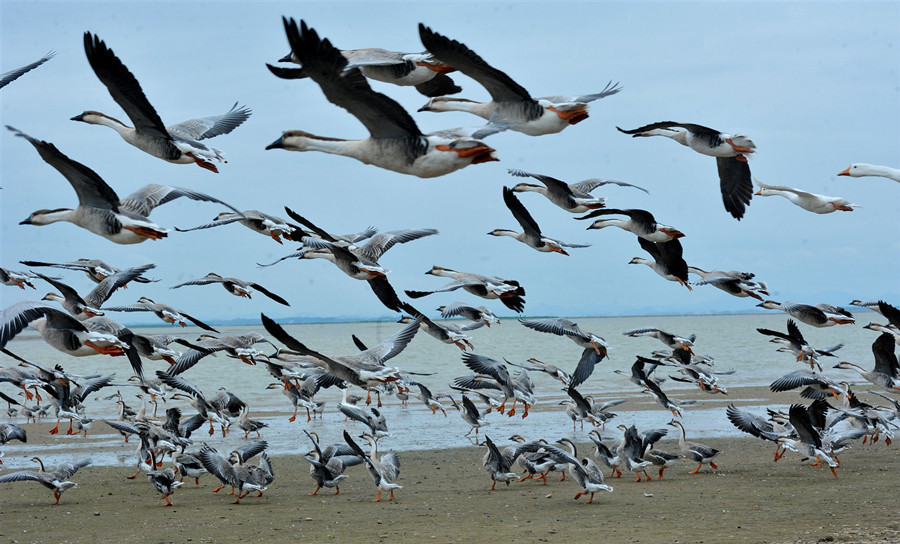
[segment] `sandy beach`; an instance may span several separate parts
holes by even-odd
[[[686,474],[696,466],[683,460],[666,471],[663,480],[636,483],[632,474],[606,480],[616,491],[596,495],[593,505],[573,498],[580,487],[551,474],[546,485],[530,480],[487,491],[492,480],[482,468],[483,447],[401,452],[401,485],[393,502],[372,503],[377,491],[363,467],[351,467],[339,495],[325,489],[317,496],[306,495],[315,487],[308,474],[308,465],[299,454],[273,457],[276,480],[261,497],[249,496],[236,505],[223,493],[211,494],[219,482],[205,474],[198,487],[190,480],[172,496],[173,507],[166,508],[143,474],[133,481],[125,478],[134,472],[132,466],[84,468],[72,478],[80,486],[65,493],[59,506],[50,506],[52,493],[34,482],[4,484],[0,504],[0,542],[96,542],[100,535],[109,542],[276,542],[319,541],[468,542],[489,539],[526,542],[687,542],[895,542],[900,540],[900,521],[897,517],[896,486],[900,463],[894,445],[857,443],[842,455],[837,479],[826,469],[811,468],[793,452],[773,463],[773,444],[750,438],[709,438],[701,441],[723,451],[715,471],[706,466],[698,475]],[[47,433],[50,423],[28,424],[29,448],[36,454],[60,440]],[[757,404],[762,388],[742,388],[720,401]],[[663,450],[679,451],[675,432],[656,445]],[[580,455],[592,454],[584,430],[576,434]],[[508,436],[491,436],[502,448]],[[296,451],[304,453],[309,445],[300,440]],[[550,439],[554,432],[533,430]],[[608,428],[604,436],[618,436],[617,431]]]

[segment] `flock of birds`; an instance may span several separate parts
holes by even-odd
[[[84,272],[97,286],[84,295],[58,278],[37,272],[0,268],[0,283],[24,289],[42,281],[56,289],[41,300],[15,303],[0,313],[0,349],[20,364],[0,367],[0,382],[21,389],[17,396],[0,391],[10,413],[33,421],[53,411],[58,421],[69,419],[69,434],[87,432],[94,420],[87,416],[85,402],[104,387],[132,385],[141,388],[142,408],[134,411],[117,392],[118,418],[101,420],[121,435],[138,437],[137,466],[168,504],[183,480],[209,473],[237,494],[236,503],[254,491],[260,496],[276,477],[261,434],[267,423],[250,418],[249,406],[224,388],[209,397],[183,375],[206,357],[220,353],[252,365],[263,363],[275,380],[268,388],[283,391],[296,412],[306,408],[308,421],[325,410],[314,395],[329,386],[344,389],[339,411],[368,430],[356,439],[345,429],[342,443],[322,445],[315,433],[305,432],[313,448],[305,455],[316,488],[339,488],[348,467],[365,464],[381,496],[401,488],[399,454],[378,454],[378,440],[390,433],[380,395],[393,394],[404,403],[414,396],[434,413],[454,408],[487,450],[482,463],[494,483],[539,479],[554,471],[568,473],[581,489],[575,497],[611,490],[600,466],[650,479],[647,468],[658,467],[658,476],[680,458],[716,469],[717,449],[687,440],[680,404],[667,396],[654,370],[664,365],[675,370],[672,380],[694,383],[703,393],[728,394],[711,357],[694,353],[694,338],[647,327],[624,332],[627,337],[655,337],[668,348],[636,359],[628,379],[673,415],[669,425],[678,431],[679,454],[654,447],[668,430],[621,425],[623,436],[616,444],[605,444],[600,432],[620,401],[599,403],[578,391],[609,352],[606,340],[563,318],[519,319],[523,327],[570,338],[582,351],[573,371],[532,359],[522,364],[476,355],[467,331],[500,322],[489,308],[456,301],[438,308],[443,318],[461,317],[471,322],[464,326],[434,321],[398,296],[378,260],[393,246],[438,234],[435,229],[409,229],[379,233],[373,227],[353,234],[333,234],[286,207],[288,219],[254,210],[242,211],[213,196],[187,188],[150,184],[122,199],[94,170],[65,156],[55,145],[8,126],[69,182],[80,201],[74,209],[36,210],[20,224],[41,226],[65,220],[120,245],[167,238],[170,231],[148,218],[154,208],[181,197],[227,206],[214,221],[181,232],[239,223],[276,241],[301,242],[301,249],[266,266],[293,259],[327,259],[351,278],[367,281],[385,307],[408,315],[400,331],[371,348],[355,337],[357,354],[327,355],[310,348],[262,313],[261,324],[278,346],[259,332],[230,337],[181,310],[142,296],[135,305],[105,305],[124,286],[159,281],[145,276],[155,265],[119,269],[95,258],[66,262],[21,261],[23,265]],[[419,25],[423,53],[397,53],[379,49],[339,50],[302,21],[283,20],[291,53],[281,60],[300,67],[268,66],[279,79],[313,79],[329,101],[353,114],[370,133],[364,140],[346,140],[289,129],[266,148],[339,154],[391,171],[426,178],[442,176],[465,167],[498,159],[484,138],[509,129],[532,137],[556,133],[587,118],[590,102],[616,95],[622,88],[611,82],[597,94],[537,98],[462,43]],[[489,235],[511,237],[536,251],[562,253],[587,246],[547,237],[516,194],[536,191],[567,212],[592,220],[589,230],[616,227],[632,233],[651,258],[634,258],[666,279],[688,287],[711,284],[733,296],[757,298],[759,306],[788,313],[787,332],[758,329],[809,368],[791,372],[772,384],[774,392],[802,388],[801,397],[813,400],[810,406],[794,403],[787,412],[770,410],[767,418],[730,406],[727,417],[742,431],[776,443],[776,461],[789,449],[830,467],[836,478],[837,456],[855,438],[890,441],[900,416],[900,368],[894,347],[900,343],[900,310],[883,301],[852,303],[883,315],[890,324],[866,326],[881,334],[873,344],[874,370],[847,362],[837,364],[895,396],[872,390],[892,406],[873,406],[859,400],[848,383],[824,376],[821,362],[841,347],[815,348],[805,341],[795,320],[815,328],[856,322],[851,313],[840,307],[765,300],[769,287],[749,272],[703,270],[685,263],[678,228],[660,223],[648,210],[611,208],[592,191],[609,183],[646,190],[626,183],[596,178],[571,184],[543,174],[510,169],[511,176],[538,181],[503,188],[502,199],[522,230],[494,229]],[[237,103],[225,114],[165,126],[128,68],[98,36],[85,32],[84,49],[91,68],[134,126],[89,109],[71,120],[111,127],[128,143],[153,156],[175,164],[194,164],[216,173],[224,155],[203,141],[236,130],[252,113]],[[689,123],[659,122],[620,132],[637,137],[664,136],[716,160],[724,208],[741,220],[753,196],[782,196],[811,213],[851,212],[855,205],[841,199],[758,182],[755,194],[748,161],[757,148],[750,138]],[[528,371],[547,373],[566,387],[565,413],[574,425],[590,422],[594,456],[578,456],[575,443],[567,437],[554,443],[512,436],[513,445],[502,449],[489,436],[477,437],[490,411],[513,417],[520,402],[525,418],[537,399]],[[462,395],[433,394],[414,372],[387,365],[420,331],[463,350],[462,362],[473,374],[456,378],[450,387]],[[6,348],[25,327],[35,328],[48,345],[71,356],[126,356],[133,376],[118,384],[114,376],[80,375],[26,361]],[[429,291],[404,290],[409,300],[459,290],[523,313],[526,289],[516,280],[434,266],[427,274],[449,279],[448,284]],[[423,134],[405,108],[369,86],[366,78],[415,88],[430,99],[419,111],[465,111],[488,121],[483,126]],[[152,312],[166,323],[197,326],[208,331],[194,341],[175,335],[142,336],[105,315],[110,312]],[[63,492],[77,485],[69,479],[90,461],[63,464],[49,472],[36,456],[41,469],[0,474],[0,482],[35,481],[52,490],[57,504]],[[287,299],[252,281],[210,273],[171,288],[220,284],[232,295],[249,298],[255,291],[284,306]],[[233,425],[258,438],[224,455],[190,437],[206,424],[211,437],[217,424],[225,436]],[[488,90],[490,102],[448,97],[462,91],[448,74],[458,70]],[[857,163],[839,175],[883,176],[900,182],[900,170]],[[186,400],[197,413],[187,417],[181,408],[168,408],[162,421],[156,415],[157,400],[168,398]],[[26,441],[26,429],[12,422],[0,424],[0,445],[12,440]],[[53,55],[2,76],[1,87],[51,59]],[[377,408],[349,393],[351,385],[377,395]],[[168,362],[167,369],[145,372],[144,360]],[[261,342],[277,349],[270,356],[256,349]],[[841,407],[829,405],[828,395],[840,400]],[[42,390],[51,404],[40,406]],[[161,468],[167,455],[174,466]]]

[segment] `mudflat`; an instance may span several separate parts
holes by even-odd
[[[377,496],[373,482],[363,466],[351,467],[338,495],[326,488],[314,497],[307,494],[315,488],[301,455],[273,457],[276,480],[260,498],[252,494],[237,504],[224,491],[212,494],[219,482],[209,475],[201,477],[199,486],[189,479],[171,498],[174,506],[166,507],[143,473],[132,481],[125,478],[135,471],[132,467],[86,467],[72,478],[80,487],[64,492],[60,505],[50,506],[52,492],[34,482],[8,483],[0,488],[0,542],[316,542],[594,542],[691,543],[746,542],[900,542],[897,495],[900,467],[895,446],[857,442],[841,456],[836,479],[827,468],[817,469],[792,452],[773,463],[774,444],[751,438],[703,439],[703,443],[724,451],[716,460],[718,470],[706,466],[697,474],[687,474],[697,466],[683,459],[665,471],[662,480],[636,482],[633,472],[606,481],[616,490],[596,495],[592,504],[585,504],[587,497],[573,498],[580,489],[570,478],[551,473],[545,486],[533,479],[487,491],[492,482],[481,466],[485,448],[477,446],[444,450],[401,452],[401,486],[393,501],[370,502]],[[39,456],[48,424],[29,425],[29,439]],[[679,452],[677,439],[667,438],[657,444],[660,449]],[[579,455],[591,455],[593,446],[579,440]],[[502,448],[507,437],[492,437]]]

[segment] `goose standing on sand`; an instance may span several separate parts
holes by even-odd
[[[842,308],[827,304],[820,304],[812,305],[789,301],[781,303],[771,300],[766,300],[756,306],[768,309],[782,310],[798,320],[806,324],[817,327],[827,327],[839,324],[852,324],[856,322],[851,313]]]
[[[884,177],[896,181],[900,182],[900,169],[863,163],[853,163],[846,169],[837,174],[841,176],[859,177],[870,176]]]
[[[506,170],[510,175],[518,177],[530,177],[539,181],[544,185],[538,185],[526,183],[519,183],[513,187],[513,192],[536,192],[543,195],[555,205],[571,213],[583,213],[587,211],[605,207],[605,198],[592,196],[590,192],[603,185],[612,184],[636,188],[648,193],[647,189],[623,182],[593,178],[576,183],[569,184],[549,176],[513,169]]]
[[[822,436],[814,423],[813,418],[820,421],[824,421],[824,412],[828,409],[825,401],[816,401],[809,407],[797,404],[792,404],[789,409],[789,420],[795,432],[795,436],[778,436],[777,441],[783,447],[796,452],[808,458],[816,457],[816,462],[811,465],[821,468],[823,460],[827,463],[834,477],[838,477],[835,469],[838,465],[837,461],[833,459],[832,454],[824,450]]]
[[[284,27],[294,56],[320,88],[330,102],[345,109],[359,120],[369,132],[369,137],[362,140],[347,140],[319,136],[298,130],[287,131],[265,149],[281,148],[296,151],[318,151],[352,157],[364,163],[400,173],[425,178],[442,176],[470,165],[496,160],[494,150],[478,138],[504,130],[505,126],[496,125],[472,131],[447,131],[423,134],[407,111],[391,98],[372,90],[365,78],[358,70],[343,71],[349,61],[326,39],[320,39],[317,33],[302,21],[299,28],[293,19],[283,18]]]
[[[869,372],[858,365],[845,361],[841,362],[833,368],[856,370],[864,379],[886,390],[896,392],[900,387],[900,362],[895,354],[895,342],[893,336],[889,333],[882,333],[872,345],[872,350],[875,360],[875,366]]]
[[[399,456],[395,452],[390,452],[378,458],[377,453],[377,441],[370,435],[363,435],[369,442],[372,451],[367,455],[345,430],[343,434],[345,440],[357,455],[362,457],[373,480],[378,490],[378,497],[371,502],[381,502],[382,491],[390,491],[389,501],[394,500],[394,490],[403,488],[395,482],[399,476],[400,466]]]
[[[339,51],[347,60],[347,64],[343,67],[344,72],[356,69],[367,78],[400,86],[414,86],[418,92],[428,97],[442,96],[462,91],[447,74],[456,69],[436,60],[430,53],[406,53],[390,51],[378,48],[363,48],[365,49],[343,50]],[[270,71],[281,79],[300,79],[309,77],[308,71],[303,68],[288,68],[278,67],[266,64]],[[292,51],[279,62],[293,62],[301,64]]]
[[[51,51],[38,60],[22,67],[0,74],[0,88],[4,87],[13,81],[17,79],[26,73],[36,68],[49,60],[55,56],[55,52]]]
[[[490,300],[498,299],[511,310],[521,313],[524,309],[524,302],[525,291],[518,281],[505,279],[495,276],[487,276],[479,274],[466,272],[459,272],[445,267],[433,266],[426,274],[442,277],[448,277],[455,280],[438,289],[430,291],[422,291],[406,290],[405,293],[412,298],[420,298],[434,293],[454,291],[461,288],[473,295]]]
[[[484,468],[490,475],[493,482],[492,487],[486,491],[495,491],[496,482],[504,482],[508,487],[511,481],[519,479],[517,475],[512,469],[512,464],[519,455],[518,448],[513,449],[507,448],[505,452],[500,451],[488,435],[485,435],[485,439],[483,443],[488,450],[484,456],[482,462]]]
[[[248,107],[237,108],[237,103],[225,114],[186,121],[177,125],[166,127],[144,93],[135,77],[106,44],[98,37],[85,32],[84,37],[85,53],[94,72],[107,89],[115,102],[126,112],[134,127],[129,127],[117,119],[96,111],[87,110],[71,120],[106,126],[116,130],[125,141],[147,153],[171,163],[182,164],[194,163],[210,171],[219,172],[210,160],[225,162],[220,150],[203,145],[200,140],[231,132],[251,115]]]
[[[720,182],[720,188],[725,209],[735,218],[741,220],[753,194],[753,185],[747,159],[755,150],[755,145],[747,136],[723,133],[713,129],[699,125],[665,121],[644,126],[631,130],[624,130],[618,127],[619,131],[636,137],[665,136],[702,154],[716,157]]]
[[[628,264],[645,264],[660,276],[670,281],[677,282],[692,291],[692,287],[688,284],[688,265],[682,256],[683,248],[679,240],[674,238],[666,242],[652,242],[638,236],[639,245],[652,256],[653,261],[639,257],[634,257]]]
[[[67,221],[119,244],[133,244],[167,237],[167,230],[149,220],[148,216],[154,208],[182,196],[199,201],[214,202],[238,211],[228,204],[208,195],[188,189],[156,184],[147,185],[121,200],[113,189],[91,169],[82,164],[72,160],[58,150],[53,144],[33,138],[8,125],[7,128],[33,145],[43,160],[52,166],[67,179],[78,196],[79,204],[77,208],[42,209],[31,213],[21,224],[41,226],[60,221]]]
[[[207,285],[216,283],[220,284],[230,293],[236,296],[250,299],[254,289],[262,293],[269,298],[285,306],[291,306],[286,300],[264,288],[259,284],[230,277],[223,277],[214,273],[209,273],[205,277],[181,283],[171,287],[172,290],[178,288],[188,285]]]
[[[712,461],[722,452],[720,450],[698,443],[687,441],[683,424],[679,421],[674,419],[667,424],[679,428],[681,432],[679,436],[679,445],[685,458],[693,461],[698,462],[698,468],[688,474],[695,474],[699,472],[703,465],[708,463],[713,469],[718,469],[717,465]]]
[[[599,491],[613,492],[613,488],[605,483],[605,479],[601,470],[591,459],[585,457],[580,460],[559,448],[549,445],[538,443],[524,444],[525,451],[533,451],[539,448],[558,463],[567,465],[569,474],[575,482],[579,484],[583,490],[575,495],[576,500],[582,496],[590,493],[590,499],[584,504],[591,504],[595,493]]]
[[[673,239],[686,236],[676,228],[658,223],[650,212],[640,209],[608,209],[594,210],[594,211],[584,216],[575,219],[581,220],[588,219],[604,215],[628,215],[628,220],[615,219],[597,219],[586,229],[590,230],[615,226],[632,233],[650,242],[667,242]]]
[[[43,463],[37,456],[31,460],[38,462],[41,467],[39,471],[21,471],[5,474],[0,477],[0,484],[9,482],[28,481],[35,481],[53,491],[55,501],[51,504],[55,505],[59,503],[62,493],[69,489],[77,487],[77,483],[67,480],[72,477],[77,471],[91,463],[90,459],[83,460],[76,463],[65,463],[60,465],[53,471],[45,471]]]
[[[162,496],[161,498],[166,500],[165,506],[173,506],[169,498],[177,488],[183,485],[183,481],[176,480],[176,469],[170,467],[160,471],[152,470],[148,473],[148,481]]]
[[[588,103],[618,93],[621,88],[611,82],[599,93],[577,96],[557,96],[532,98],[528,91],[503,72],[491,66],[465,45],[435,32],[420,23],[419,34],[424,46],[436,59],[449,65],[477,81],[487,90],[491,97],[490,102],[477,102],[466,99],[443,97],[433,98],[418,111],[461,111],[468,112],[494,123],[509,123],[509,129],[533,136],[556,133],[587,118]]]
[[[562,248],[580,248],[589,247],[590,244],[570,244],[543,236],[539,226],[511,189],[503,187],[503,198],[506,205],[524,231],[518,232],[506,229],[496,229],[486,234],[494,236],[509,236],[540,252],[556,252],[565,255],[569,254]]]
[[[819,214],[825,214],[837,211],[853,211],[853,209],[860,206],[853,204],[842,198],[810,193],[802,190],[784,186],[767,185],[754,178],[754,182],[761,188],[753,195],[762,196],[782,196],[799,207],[811,212]]]

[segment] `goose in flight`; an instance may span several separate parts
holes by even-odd
[[[361,140],[348,140],[314,135],[300,130],[289,130],[265,149],[279,148],[296,151],[318,151],[352,157],[364,163],[400,173],[426,178],[442,176],[470,165],[497,160],[493,149],[479,139],[506,129],[507,125],[496,124],[469,131],[453,130],[423,134],[407,111],[391,98],[372,90],[365,78],[359,70],[344,71],[348,61],[327,39],[320,39],[317,33],[302,20],[299,27],[293,19],[284,18],[285,30],[294,56],[318,85],[330,102],[345,109],[359,120],[369,132],[369,137]]]
[[[487,276],[479,274],[466,272],[459,272],[445,267],[433,266],[426,274],[436,276],[453,278],[452,282],[438,289],[430,291],[422,291],[406,290],[405,293],[412,298],[420,298],[438,292],[450,292],[461,288],[473,295],[490,300],[498,299],[511,310],[521,313],[524,309],[524,302],[525,291],[516,280],[510,280],[494,276]]]
[[[657,328],[647,327],[645,328],[638,328],[623,332],[623,335],[631,337],[647,336],[655,338],[659,340],[664,344],[671,349],[682,349],[693,355],[692,346],[695,338],[693,334],[689,337],[684,337],[661,330]]]
[[[181,283],[170,288],[174,289],[189,285],[199,285],[220,284],[230,293],[236,296],[243,297],[250,299],[254,289],[258,291],[274,301],[286,306],[291,306],[285,299],[273,293],[256,283],[229,277],[223,277],[214,273],[209,273],[205,277]]]
[[[840,176],[861,177],[868,176],[874,176],[883,177],[900,182],[900,169],[863,163],[854,163],[844,170],[837,174]]]
[[[414,53],[395,52],[377,48],[366,48],[350,50],[340,50],[341,55],[348,59],[343,71],[358,69],[362,75],[370,79],[400,86],[413,86],[420,93],[428,97],[442,96],[462,91],[447,74],[456,69],[439,61],[428,52]],[[270,71],[281,79],[300,79],[310,77],[308,71],[303,68],[290,68],[278,67],[266,64]],[[280,59],[280,62],[292,62],[302,64],[292,52]]]
[[[720,182],[720,188],[725,208],[734,218],[741,220],[753,194],[753,185],[747,159],[755,151],[756,145],[746,136],[729,134],[696,124],[680,123],[666,121],[651,124],[630,130],[625,130],[617,127],[618,131],[637,137],[662,136],[668,137],[702,154],[716,157]]]
[[[799,207],[811,212],[819,214],[825,214],[837,211],[853,211],[858,205],[853,204],[842,198],[810,193],[802,190],[784,186],[767,185],[761,182],[757,179],[753,177],[753,181],[761,188],[753,195],[762,196],[782,196]]]
[[[166,127],[144,93],[136,78],[106,44],[98,37],[86,31],[84,37],[85,53],[94,72],[107,89],[115,102],[122,108],[135,127],[130,127],[118,120],[97,111],[87,110],[71,120],[106,126],[116,130],[125,141],[147,153],[168,162],[179,164],[196,164],[210,171],[218,172],[217,168],[210,160],[226,162],[220,151],[205,145],[200,140],[229,133],[249,118],[251,109],[244,107],[238,108],[237,103],[225,114],[186,121],[177,125]]]
[[[492,312],[484,306],[475,307],[461,302],[455,302],[448,305],[440,306],[437,310],[441,312],[442,317],[446,319],[451,317],[460,316],[474,322],[479,322],[489,327],[493,324],[500,324],[500,319]]]
[[[113,189],[91,169],[82,164],[72,160],[58,150],[53,144],[33,138],[8,125],[7,128],[33,145],[43,160],[52,166],[68,180],[79,198],[78,208],[41,209],[31,213],[29,217],[20,223],[41,226],[60,221],[67,221],[119,244],[135,244],[149,239],[156,240],[167,236],[167,230],[150,221],[148,217],[154,208],[180,197],[221,204],[239,213],[237,209],[222,201],[206,194],[187,189],[150,183],[121,200]]]
[[[900,362],[895,352],[895,344],[893,336],[889,333],[882,333],[872,345],[872,350],[875,361],[874,369],[868,371],[858,365],[844,361],[840,362],[835,368],[855,370],[866,380],[886,390],[894,392],[900,389]]]
[[[16,286],[24,290],[26,286],[36,289],[36,287],[31,283],[31,279],[36,278],[35,274],[28,272],[14,271],[0,267],[0,284],[11,286]]]
[[[41,467],[39,471],[21,471],[5,474],[0,477],[0,484],[9,482],[30,481],[35,481],[47,488],[53,491],[55,500],[52,504],[59,504],[62,493],[69,489],[77,487],[77,483],[67,480],[72,477],[77,471],[91,463],[90,459],[81,460],[75,463],[66,463],[59,465],[54,471],[46,471],[42,462],[38,457],[34,457],[33,460],[39,463]]]
[[[652,256],[653,261],[639,257],[634,257],[628,264],[645,264],[660,276],[668,280],[677,282],[692,291],[692,288],[688,282],[688,265],[682,256],[683,248],[679,240],[674,238],[666,242],[652,242],[638,236],[639,245]]]
[[[423,45],[436,59],[449,65],[477,81],[487,90],[491,97],[490,102],[478,102],[466,99],[443,97],[434,97],[418,111],[462,111],[471,113],[495,123],[509,123],[509,129],[533,136],[557,133],[569,126],[579,123],[588,117],[588,103],[618,93],[622,88],[610,81],[601,92],[578,96],[555,96],[532,98],[528,91],[503,72],[491,66],[465,45],[440,34],[420,23],[419,32]]]
[[[83,320],[104,314],[99,309],[117,289],[123,286],[134,278],[155,267],[152,263],[138,267],[130,268],[116,273],[106,278],[101,282],[89,293],[83,299],[74,288],[62,282],[40,274],[37,276],[54,286],[61,294],[51,292],[44,296],[42,300],[58,301],[68,312],[79,320]]]
[[[657,243],[667,242],[685,236],[680,230],[657,222],[653,215],[648,211],[640,209],[616,209],[608,208],[594,211],[576,219],[581,220],[608,215],[625,215],[629,218],[625,220],[614,218],[603,218],[595,220],[587,229],[599,229],[614,226],[630,232],[647,241]]]
[[[122,270],[98,259],[92,259],[80,258],[75,261],[64,263],[51,263],[39,261],[20,261],[20,263],[30,267],[51,267],[84,272],[87,277],[95,283],[100,283],[106,278]],[[151,283],[159,280],[149,279],[141,275],[131,280],[140,283]]]
[[[503,191],[504,202],[524,231],[518,232],[506,229],[495,229],[487,234],[494,236],[509,236],[540,252],[553,252],[568,255],[564,248],[580,248],[589,247],[590,244],[571,244],[543,236],[538,225],[531,215],[518,199],[512,189],[504,186]]]
[[[701,280],[693,282],[693,285],[704,285],[709,284],[727,293],[740,298],[751,297],[761,301],[763,300],[762,295],[769,295],[766,282],[760,281],[751,281],[755,274],[736,271],[707,271],[694,266],[688,266],[688,272],[701,276]]]
[[[210,326],[187,314],[168,305],[157,303],[147,297],[141,297],[136,304],[122,306],[108,307],[104,310],[111,311],[133,312],[146,311],[153,312],[157,317],[166,322],[172,324],[180,324],[183,328],[187,326],[187,321],[190,321],[200,328],[213,332],[218,333],[218,331]]]
[[[50,51],[38,60],[29,64],[13,70],[0,74],[0,88],[4,87],[13,81],[17,79],[26,73],[36,68],[49,60],[55,56],[55,51]]]
[[[521,319],[520,317],[519,322],[526,327],[541,332],[549,333],[567,337],[581,347],[593,350],[602,358],[608,355],[608,345],[603,338],[593,333],[584,331],[575,323],[570,320],[562,318],[528,319]]]
[[[258,210],[249,210],[242,212],[222,212],[217,215],[212,222],[186,229],[175,227],[175,231],[186,232],[202,229],[206,229],[228,224],[238,222],[255,232],[270,237],[281,245],[283,243],[281,237],[294,241],[299,241],[304,236],[308,234],[298,227],[289,223],[285,219],[264,213]]]
[[[591,210],[605,207],[605,197],[595,197],[590,194],[596,188],[609,184],[632,187],[648,192],[647,189],[623,182],[593,178],[570,184],[546,175],[532,173],[515,169],[510,169],[506,171],[511,175],[517,177],[530,177],[540,181],[543,185],[536,185],[532,183],[518,183],[513,188],[513,192],[536,192],[543,195],[555,205],[572,213],[583,213]]]
[[[812,305],[789,301],[781,303],[771,300],[766,300],[756,306],[768,309],[782,310],[798,320],[809,325],[817,327],[826,327],[838,324],[854,324],[855,320],[850,312],[842,308],[824,303],[820,304]]]

